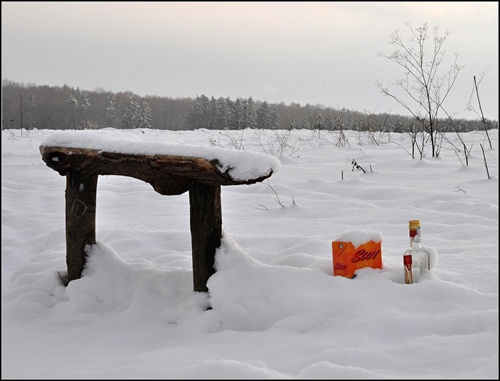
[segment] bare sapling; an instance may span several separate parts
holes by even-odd
[[[290,130],[276,130],[278,131],[274,131],[275,135],[274,138],[279,156],[283,156],[284,151],[288,148],[292,149],[291,150],[290,156],[291,155],[296,152],[297,152],[298,149],[296,145],[291,145],[291,141],[292,135]]]
[[[436,133],[435,137],[436,147],[436,157],[439,157],[440,152],[442,147],[443,141],[443,133],[437,130]]]
[[[491,179],[491,177],[490,177],[487,163],[485,154],[484,149],[482,144],[480,143],[481,148],[482,150],[484,161],[485,166],[488,178],[489,179]]]
[[[343,147],[350,146],[349,140],[344,131],[344,124],[340,117],[336,120],[336,127],[337,140],[335,144],[338,147]]]
[[[324,147],[328,144],[329,145],[334,145],[336,144],[329,140],[329,137],[333,134],[332,130],[320,131],[322,130],[315,129],[317,130],[313,130],[311,135],[311,139],[305,139],[305,143],[309,145],[311,148]],[[299,138],[300,142],[301,141],[303,140]]]
[[[459,129],[454,122],[450,115],[445,111],[448,117],[448,119],[453,130],[456,134],[462,144],[465,162],[465,165],[468,166],[469,164],[469,160],[471,151],[473,144],[470,145],[470,148],[467,148],[466,144],[462,136],[459,131]],[[463,163],[458,154],[459,151],[460,153],[460,149],[455,146],[450,140],[446,138],[444,134],[441,134],[441,139],[444,139],[454,147],[455,151],[455,153],[459,159],[463,166]]]
[[[239,135],[238,135],[238,131],[234,134],[238,136],[234,136],[233,135],[226,131],[224,131],[224,133],[229,140],[230,142],[230,146],[238,150],[243,150],[245,149],[243,144],[244,138],[244,129],[240,130]]]
[[[355,133],[354,131],[357,141],[357,143],[360,147],[363,143],[363,141],[362,136],[360,132],[356,130]]]
[[[418,150],[421,161],[423,157],[424,148],[425,144],[425,138],[424,133],[420,131],[412,124],[412,128],[410,132],[408,132],[410,136],[412,145],[412,149],[411,153],[412,159],[415,159],[415,148]],[[420,136],[421,140],[420,145],[418,140],[419,136],[419,132],[421,132]]]
[[[334,145],[336,144],[329,140],[329,137],[333,134],[333,130],[326,130],[314,129],[311,134],[311,139],[305,139],[305,143],[308,144],[311,148],[324,147],[328,144],[329,145]],[[299,142],[303,140],[299,138]]]
[[[397,134],[400,135],[400,140],[403,142],[401,143],[394,139],[392,142],[403,148],[404,151],[414,159],[414,143],[411,132],[409,135],[412,140],[411,139],[412,145],[412,152],[410,152],[404,144],[406,140],[403,134]]]
[[[411,156],[413,160],[415,157],[415,147],[417,146],[418,149],[417,136],[418,132],[413,128],[409,133],[411,140]]]
[[[491,141],[488,131],[489,121],[484,116],[484,115],[481,104],[479,95],[478,84],[476,80],[476,76],[473,77],[474,82],[473,91],[471,94],[471,96],[467,107],[469,111],[473,111],[474,113],[480,117],[482,123],[489,143],[490,149],[493,149]],[[474,91],[474,89],[477,97],[479,109],[480,111],[480,116],[478,113],[474,108],[471,101]],[[481,83],[485,73],[483,73],[480,78],[479,83]]]
[[[283,156],[286,150],[289,149],[290,151],[289,155],[292,155],[300,150],[300,140],[294,140],[292,135],[292,131],[287,129],[288,130],[278,130],[272,131],[273,135],[272,137],[267,137],[267,141],[263,142],[263,138],[269,130],[257,130],[254,134],[254,138],[265,153],[275,156]]]
[[[258,143],[261,148],[264,152],[264,153],[274,155],[275,153],[272,146],[270,148],[269,145],[269,140],[266,141],[268,146],[264,146],[264,144],[262,140],[262,135],[265,135],[265,131],[261,129],[259,129],[254,132],[254,138]]]
[[[287,207],[281,202],[281,201],[278,194],[275,190],[271,185],[268,179],[266,182],[262,182],[265,184],[272,190],[275,195],[275,199],[278,204],[283,208]],[[259,204],[260,208],[255,208],[257,209],[264,210],[262,209],[269,210],[269,208],[262,204]],[[293,195],[291,195],[292,201],[292,205],[296,205]]]
[[[348,139],[345,134],[343,130],[341,130],[337,132],[337,141],[335,145],[338,147],[343,147],[350,146]]]
[[[385,129],[387,125],[387,121],[390,114],[385,114],[383,122],[382,122],[373,114],[369,114],[366,110],[364,111],[366,118],[366,123],[368,127],[368,136],[369,142],[374,143],[377,145],[380,145],[383,135]],[[376,138],[378,134],[378,139]]]

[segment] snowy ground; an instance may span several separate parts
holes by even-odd
[[[439,158],[411,159],[408,135],[347,132],[344,147],[337,132],[292,131],[288,138],[284,131],[245,132],[133,130],[116,134],[133,134],[146,141],[233,148],[272,153],[280,158],[282,168],[261,184],[222,187],[224,240],[216,258],[218,271],[209,279],[209,295],[192,292],[192,281],[188,194],[161,197],[149,185],[133,178],[101,175],[98,183],[96,229],[98,244],[93,248],[84,277],[64,287],[58,282],[58,272],[65,272],[64,178],[43,163],[38,147],[53,131],[2,130],[2,378],[356,378],[498,378],[498,131],[490,131],[494,149],[490,149],[484,132],[472,132],[461,135],[472,150],[469,167],[462,164],[452,145],[462,147],[455,133],[446,135]],[[362,268],[355,279],[333,276],[331,242],[341,235],[374,232],[382,234],[383,270]],[[420,219],[423,245],[435,251],[434,267],[411,286],[403,283],[403,254],[409,246],[408,220]],[[484,146],[491,180],[487,176],[480,144]],[[352,170],[352,159],[367,171]],[[289,148],[274,142],[276,137],[287,141]]]

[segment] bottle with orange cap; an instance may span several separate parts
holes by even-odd
[[[406,250],[403,257],[404,271],[404,276],[405,284],[413,284],[412,258],[412,249],[421,247],[420,220],[409,220],[409,225],[410,249]]]

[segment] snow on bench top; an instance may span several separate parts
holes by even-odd
[[[139,137],[123,131],[113,130],[86,130],[80,131],[68,130],[63,132],[55,133],[49,136],[42,142],[40,146],[91,149],[107,152],[137,155],[163,155],[196,158],[203,158],[210,161],[216,159],[219,163],[219,169],[222,173],[227,171],[232,178],[237,181],[244,181],[262,177],[278,171],[281,167],[281,163],[276,157],[258,152],[212,147],[188,145],[177,145],[143,140]]]

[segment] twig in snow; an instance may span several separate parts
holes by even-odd
[[[363,171],[365,173],[367,172],[353,159],[351,163],[353,166],[352,172],[353,171],[355,170],[353,169],[359,169]]]

